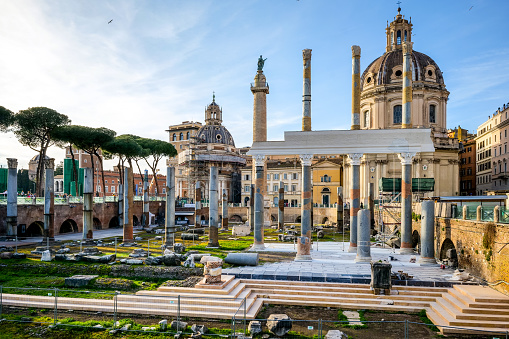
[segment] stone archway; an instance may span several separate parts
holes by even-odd
[[[137,216],[135,215],[133,215],[133,226],[138,226],[139,224],[139,220]]]
[[[95,230],[99,230],[102,229],[102,223],[98,218],[94,217],[93,220],[93,227]]]
[[[420,244],[420,236],[418,231],[416,230],[415,229],[412,233],[412,247],[415,248]]]
[[[324,217],[322,220],[322,224],[326,224],[329,220],[328,217]]]
[[[271,215],[271,220],[272,222],[276,222],[277,220],[277,219],[276,215]]]
[[[301,216],[300,215],[295,219],[295,223],[301,223]]]
[[[68,233],[74,233],[78,232],[78,227],[76,222],[72,219],[66,219],[61,225],[59,230],[59,234]]]
[[[455,249],[454,243],[448,238],[446,238],[443,242],[441,246],[440,253],[440,260],[447,259],[447,251],[450,249]]]
[[[24,236],[29,237],[36,237],[43,236],[44,232],[44,223],[41,221],[34,221],[27,227],[25,231]]]
[[[108,227],[109,228],[118,228],[120,226],[119,223],[119,219],[116,215],[115,217],[112,217],[109,222]]]

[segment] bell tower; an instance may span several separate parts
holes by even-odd
[[[215,93],[213,93],[213,100],[211,104],[205,109],[205,121],[206,125],[221,125],[222,121],[222,110],[217,104],[215,101]]]
[[[411,42],[412,30],[412,25],[410,17],[410,21],[406,20],[403,15],[400,14],[402,8],[398,7],[398,13],[392,22],[387,24],[386,33],[387,39],[386,52],[398,49],[402,49],[402,42]]]

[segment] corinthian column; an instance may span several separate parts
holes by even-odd
[[[311,55],[312,49],[305,49],[301,52],[303,52],[303,100],[302,98],[303,106],[302,131],[311,131]]]
[[[363,155],[362,153],[354,153],[352,154],[348,154],[348,158],[352,169],[351,173],[351,179],[350,198],[351,202],[350,211],[350,243],[349,252],[356,253],[357,251],[358,220],[358,212],[360,208],[360,162]]]
[[[412,100],[412,48],[413,42],[402,42],[403,58],[403,78],[402,101],[402,128],[412,128],[411,110]]]
[[[300,155],[300,157],[302,168],[301,209],[301,237],[298,238],[297,243],[297,251],[296,260],[311,260],[310,249],[311,251],[311,246],[310,239],[311,241],[312,219],[312,191],[311,170],[311,166],[313,155],[311,154]]]
[[[265,182],[264,177],[265,173],[264,168],[265,160],[265,156],[261,155],[255,155],[253,158],[255,169],[255,182],[254,205],[254,243],[252,247],[253,250],[265,249],[264,242],[264,198]]]
[[[44,160],[45,166],[45,180],[44,203],[44,240],[54,240],[54,158]]]
[[[360,58],[361,50],[359,46],[354,45],[352,48],[352,124],[351,129],[356,130],[360,129]]]
[[[397,155],[400,158],[402,166],[402,175],[401,198],[401,241],[400,254],[409,254],[413,253],[411,234],[412,236],[412,175],[411,171],[412,167],[412,160],[416,153],[401,153]]]

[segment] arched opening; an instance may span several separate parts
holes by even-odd
[[[244,202],[245,206],[249,206],[250,197],[245,197]]]
[[[172,141],[177,141],[177,136],[174,132],[172,139]]]
[[[329,220],[328,217],[324,217],[322,220],[322,224],[326,224]]]
[[[74,233],[78,232],[78,227],[76,222],[72,219],[67,219],[62,223],[60,227],[59,234],[68,233]]]
[[[295,223],[301,223],[301,216],[299,216],[295,219]]]
[[[133,215],[133,226],[138,226],[139,224],[139,220],[137,216],[135,215]]]
[[[275,215],[271,215],[271,220],[272,222],[276,222],[277,220],[276,216]]]
[[[190,134],[189,130],[186,134],[186,139],[189,140],[190,138]]]
[[[45,224],[41,221],[36,221],[34,222],[33,222],[26,228],[25,233],[24,235],[27,237],[38,237],[43,235],[44,225]]]
[[[180,140],[184,140],[184,135],[182,131],[180,134]]]
[[[418,247],[417,246],[420,242],[420,236],[417,230],[414,230],[412,233],[412,247],[414,248]]]
[[[99,230],[102,229],[102,225],[101,221],[97,218],[94,217],[93,220],[93,227],[95,230]]]
[[[233,222],[242,222],[242,217],[238,215],[234,215],[230,217],[229,220]]]
[[[119,223],[119,218],[116,216],[110,219],[108,227],[111,228],[118,228],[120,226]]]
[[[399,29],[397,32],[397,37],[396,41],[397,45],[400,45],[401,43],[401,32]]]
[[[436,123],[436,106],[434,105],[430,105],[429,108],[429,122],[432,123]]]
[[[328,187],[324,187],[321,192],[322,196],[322,204],[326,206],[328,206],[330,203],[330,196],[331,192],[329,188]]]
[[[455,249],[454,243],[448,238],[443,241],[440,251],[440,260],[447,259],[447,251],[451,249]]]
[[[400,105],[395,105],[393,108],[393,124],[401,124],[402,122],[402,106]]]

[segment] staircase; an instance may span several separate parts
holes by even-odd
[[[461,329],[438,327],[443,334],[466,333],[482,335],[490,334],[482,331],[504,332],[509,331],[509,297],[488,287],[473,285],[455,285],[440,297],[427,308],[427,316],[435,325],[459,327],[467,327],[469,330]]]

